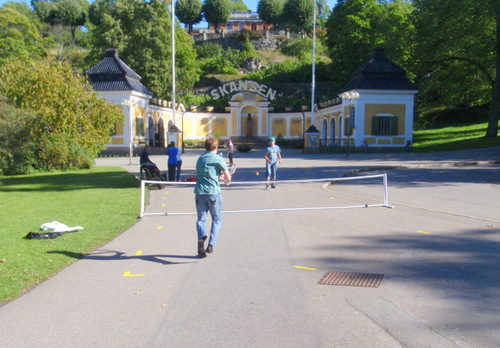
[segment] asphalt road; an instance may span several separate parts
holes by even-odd
[[[297,150],[285,151],[278,175],[280,180],[327,178],[374,173],[388,173],[389,202],[393,209],[383,207],[340,209],[344,207],[379,203],[383,194],[379,180],[340,182],[330,185],[319,183],[281,184],[274,190],[265,190],[263,185],[233,185],[223,189],[224,211],[261,210],[253,213],[225,213],[221,234],[214,253],[202,260],[196,256],[195,215],[145,216],[127,231],[19,298],[0,308],[0,347],[367,347],[498,347],[500,343],[500,234],[500,147],[473,151],[427,154],[407,153],[379,154],[339,154],[303,155]],[[150,191],[147,211],[194,212],[192,186],[168,186],[163,189]],[[317,284],[325,273],[332,271],[384,274],[379,288]],[[263,152],[256,151],[234,158],[238,167],[233,181],[263,181]],[[96,164],[122,166],[134,174],[138,172],[138,158],[105,158]],[[183,176],[191,176],[200,151],[190,149],[183,157]],[[331,206],[337,209],[283,210],[276,209]],[[162,170],[166,170],[166,157],[154,157]]]

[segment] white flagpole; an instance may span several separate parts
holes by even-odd
[[[173,118],[173,122],[174,126],[176,123],[176,81],[175,77],[176,77],[175,69],[176,65],[175,62],[175,19],[174,0],[171,0],[171,4],[172,24],[172,98]]]
[[[313,5],[314,3],[313,10],[314,14],[313,15],[313,44],[312,65],[312,85],[311,106],[311,124],[314,125],[315,111],[315,70],[316,48],[316,19],[317,5],[316,1],[318,0],[313,0]]]

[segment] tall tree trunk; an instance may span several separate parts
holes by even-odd
[[[496,53],[495,74],[496,74],[493,85],[492,92],[490,108],[490,114],[486,133],[486,137],[494,138],[498,136],[498,128],[500,96],[500,0],[493,0],[492,2],[496,25]]]

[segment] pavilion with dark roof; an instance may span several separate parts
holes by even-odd
[[[351,80],[338,92],[340,93],[351,90],[397,90],[402,91],[406,90],[413,91],[419,89],[406,77],[406,71],[398,65],[388,59],[383,48],[379,47],[375,48],[373,56],[359,67],[351,76]]]
[[[319,120],[317,126],[321,133],[321,147],[324,152],[330,147],[344,146],[347,141],[351,142],[350,146],[359,146],[366,143],[371,147],[380,148],[400,148],[405,146],[407,141],[412,142],[413,132],[414,101],[418,88],[407,78],[406,71],[387,57],[383,48],[375,48],[371,58],[365,62],[352,74],[349,82],[338,92],[340,98],[319,104],[318,116]]]
[[[167,142],[174,140],[177,144],[178,139],[168,139],[168,134],[165,130],[174,126],[172,103],[166,100],[155,98],[152,92],[140,82],[141,78],[138,74],[119,58],[119,51],[114,48],[108,48],[103,59],[86,71],[87,76],[93,89],[110,102],[122,106],[125,118],[124,122],[115,124],[115,131],[110,138],[110,142],[107,146],[107,152],[116,153],[122,153],[137,154],[145,144],[163,149]]]
[[[108,91],[134,91],[148,95],[153,96],[153,93],[146,88],[140,81],[141,77],[136,73],[121,60],[117,49],[113,48],[106,49],[105,57],[103,59],[86,71],[86,73],[94,90],[99,92]]]

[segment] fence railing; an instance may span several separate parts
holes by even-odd
[[[236,36],[240,34],[242,30],[238,29],[229,30],[225,29],[221,31],[206,29],[201,32],[192,34],[195,41],[205,41],[223,38]],[[289,31],[279,30],[281,31],[261,30],[252,30],[251,32],[261,35],[264,38],[276,38],[280,37],[295,38],[304,38],[305,34],[292,33]]]

